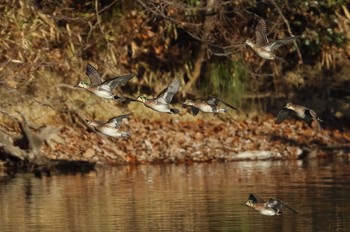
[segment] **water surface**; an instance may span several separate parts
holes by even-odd
[[[29,175],[23,175],[5,183],[0,183],[0,231],[171,231],[348,231],[350,227],[350,163],[343,161],[315,161],[306,163],[286,161],[242,162],[184,165],[142,165],[135,167],[129,166],[97,170],[88,174],[64,175],[56,175],[39,179]],[[296,215],[284,208],[282,216],[269,217],[261,215],[249,208],[239,205],[247,199],[249,193],[255,193],[265,198],[274,197],[284,201],[300,213]]]

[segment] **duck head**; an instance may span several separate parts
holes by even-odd
[[[74,87],[87,88],[90,86],[88,82],[86,81],[81,81]]]
[[[86,125],[91,126],[96,126],[97,125],[94,121],[87,119],[85,119],[85,121]]]
[[[283,107],[287,109],[294,110],[295,109],[295,105],[292,103],[288,102],[289,103],[285,103],[287,104]]]
[[[194,105],[194,102],[192,100],[188,99],[186,99],[184,103],[183,104],[183,105],[192,106]]]
[[[149,99],[143,96],[139,96],[135,99],[138,101],[144,103]]]
[[[255,207],[255,203],[256,204],[253,200],[249,199],[251,200],[247,200],[244,205],[248,206],[249,207]]]
[[[245,42],[245,44],[249,46],[250,47],[254,46],[254,44],[252,40],[251,39],[247,39]]]

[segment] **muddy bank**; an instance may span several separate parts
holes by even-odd
[[[268,116],[264,118],[256,118],[239,121],[229,120],[223,121],[215,117],[201,118],[183,121],[176,117],[166,115],[163,120],[153,120],[133,118],[124,122],[123,129],[131,131],[131,137],[127,139],[116,139],[103,136],[81,125],[62,127],[57,135],[57,139],[51,141],[49,145],[43,146],[42,151],[51,159],[58,159],[86,161],[112,165],[127,164],[175,162],[173,163],[249,160],[282,159],[297,159],[341,155],[348,156],[350,152],[350,130],[343,131],[325,128],[322,134],[316,132],[305,123],[301,121],[289,120],[279,125],[275,125],[273,116]]]
[[[10,152],[4,153],[3,146],[0,155],[2,162],[1,171],[12,169],[9,173],[16,173],[17,171],[32,172],[39,177],[43,175],[49,175],[53,171],[63,172],[66,170],[78,172],[92,170],[96,164],[101,165],[113,165],[154,163],[181,163],[204,162],[225,162],[245,160],[289,160],[341,156],[348,159],[350,154],[350,130],[341,131],[325,127],[322,133],[316,132],[303,121],[287,120],[280,125],[276,125],[273,116],[240,120],[234,120],[230,117],[223,120],[213,116],[194,118],[185,120],[173,115],[165,115],[163,119],[153,120],[132,117],[121,125],[121,129],[131,131],[131,137],[127,139],[117,139],[104,136],[95,132],[82,123],[77,123],[56,128],[53,133],[45,137],[39,151],[30,151],[28,156],[12,158]],[[32,159],[32,153],[40,154],[40,160],[47,160],[37,163],[38,158]],[[27,151],[22,148],[21,153]]]
[[[303,121],[288,120],[279,125],[275,125],[273,115],[262,118],[254,118],[243,120],[234,120],[230,118],[223,120],[213,116],[188,119],[184,120],[176,116],[166,115],[162,119],[154,120],[132,117],[121,125],[121,129],[130,131],[132,136],[128,139],[117,139],[104,136],[95,132],[82,123],[77,123],[56,128],[54,133],[45,137],[39,151],[28,150],[28,156],[16,157],[4,152],[4,144],[1,144],[2,148],[0,155],[1,161],[1,171],[13,176],[16,172],[32,172],[38,177],[49,175],[53,172],[84,172],[94,169],[95,165],[113,165],[155,163],[180,163],[207,162],[225,162],[245,160],[289,160],[341,156],[348,159],[350,152],[350,130],[341,131],[325,127],[322,133],[317,133]],[[18,147],[25,155],[28,148]],[[34,152],[37,157],[33,159],[31,157]],[[37,162],[38,158],[47,162]]]

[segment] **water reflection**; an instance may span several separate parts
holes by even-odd
[[[83,175],[65,175],[39,179],[27,175],[21,176],[9,182],[0,184],[0,231],[346,231],[350,225],[350,171],[350,165],[344,162],[332,161],[307,163],[289,162],[268,162],[246,162],[185,165],[170,165],[127,167],[122,167],[107,169],[99,169],[95,172]],[[284,215],[273,217],[262,216],[252,209],[239,205],[247,199],[249,193],[256,193],[266,198],[275,197],[284,201],[300,212],[296,215],[284,209]]]

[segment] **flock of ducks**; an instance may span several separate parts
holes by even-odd
[[[179,91],[181,84],[180,80],[176,78],[171,82],[169,86],[160,93],[154,98],[148,98],[144,96],[139,96],[136,98],[132,98],[114,95],[113,89],[120,85],[124,84],[135,76],[134,74],[130,74],[109,79],[103,82],[100,73],[91,64],[87,64],[86,69],[86,74],[90,80],[90,83],[86,81],[80,81],[76,87],[82,88],[98,96],[103,98],[121,100],[121,99],[132,102],[138,102],[151,109],[160,113],[179,114],[180,110],[171,106],[171,102],[175,94]],[[220,107],[220,103],[238,112],[236,108],[229,104],[215,97],[212,96],[206,99],[201,99],[193,100],[187,99],[182,105],[189,107],[190,111],[193,115],[197,115],[199,111],[207,113],[224,113],[229,111],[226,108]],[[126,114],[111,118],[106,122],[100,122],[86,119],[86,124],[94,128],[95,131],[105,135],[117,138],[128,138],[131,133],[119,130],[119,128],[124,118],[128,118],[131,114]]]
[[[103,81],[99,72],[90,63],[86,67],[86,74],[90,81],[80,81],[76,87],[82,88],[100,97],[109,99],[124,100],[141,103],[147,107],[158,112],[173,114],[179,114],[180,110],[173,107],[170,104],[175,94],[179,91],[181,84],[180,80],[176,77],[171,84],[154,98],[148,98],[144,96],[140,96],[136,98],[128,98],[117,96],[113,93],[114,88],[120,85],[124,85],[136,75],[130,74],[113,78]],[[294,36],[270,42],[267,37],[267,30],[265,20],[260,18],[255,29],[256,42],[248,38],[245,43],[249,46],[262,58],[270,60],[278,60],[283,61],[283,58],[276,56],[275,50],[282,46],[295,40],[300,36]],[[291,103],[287,103],[282,109],[277,116],[276,123],[279,124],[289,117],[293,116],[312,123],[310,124],[317,132],[322,131],[320,124],[321,121],[313,110],[309,108]],[[227,108],[220,107],[222,104],[238,112],[238,109],[228,103],[221,100],[215,97],[211,96],[206,99],[198,99],[194,100],[188,99],[182,104],[187,107],[195,117],[200,111],[206,113],[224,113],[228,111]],[[86,120],[86,123],[94,128],[98,132],[108,136],[119,138],[128,138],[131,134],[128,132],[120,131],[119,128],[123,119],[128,117],[132,114],[125,114],[110,119],[106,122],[102,122]]]
[[[113,78],[103,81],[100,74],[92,65],[88,64],[86,68],[86,74],[91,82],[83,81],[79,82],[76,87],[82,88],[98,96],[103,98],[120,100],[122,99],[133,102],[138,102],[151,109],[160,113],[179,114],[180,110],[171,106],[171,102],[175,94],[179,91],[181,84],[180,80],[176,78],[171,82],[169,86],[160,93],[154,98],[148,98],[144,96],[140,96],[133,98],[117,96],[113,93],[113,89],[120,85],[124,85],[136,75],[130,74]],[[245,43],[258,55],[264,59],[284,61],[283,57],[279,57],[273,52],[281,46],[296,40],[299,36],[294,36],[270,42],[267,37],[267,31],[266,24],[264,19],[260,19],[255,29],[256,40],[254,43],[251,39],[247,39]],[[291,103],[287,103],[278,114],[276,121],[277,125],[281,123],[286,119],[292,116],[296,117],[311,123],[311,125],[316,131],[321,131],[320,120],[315,112],[309,108]],[[190,112],[195,116],[200,112],[209,113],[224,113],[228,111],[227,108],[220,107],[220,103],[238,112],[238,109],[226,102],[222,101],[215,97],[211,96],[206,99],[187,100],[182,104],[189,108]],[[94,128],[95,131],[105,135],[117,138],[126,138],[130,137],[130,133],[119,129],[123,119],[127,118],[132,114],[124,114],[110,119],[106,122],[102,122],[86,120],[86,124]],[[279,200],[271,198],[266,202],[258,196],[254,194],[250,194],[248,200],[243,204],[250,207],[264,215],[272,216],[282,214],[281,210],[283,205],[294,213],[298,213],[294,209],[284,204]]]

